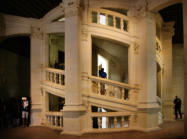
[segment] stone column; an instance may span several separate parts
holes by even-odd
[[[162,28],[161,35],[161,40],[163,48],[162,51],[163,62],[162,79],[162,92],[161,96],[162,100],[162,109],[163,119],[166,120],[172,120],[174,119],[173,115],[174,117],[173,101],[175,94],[171,94],[173,93],[172,90],[172,37],[174,34],[174,30],[173,28],[174,22],[167,22],[169,23],[164,23]]]
[[[42,103],[41,96],[41,90],[40,86],[41,82],[41,77],[42,59],[42,54],[41,50],[42,50],[43,37],[43,33],[42,33],[40,28],[38,27],[31,27],[31,46],[30,50],[31,72],[31,125],[40,125],[41,123],[41,101]]]
[[[138,63],[136,65],[137,81],[141,88],[138,95],[138,108],[137,123],[137,127],[145,131],[154,130],[158,128],[158,113],[160,109],[156,101],[156,48],[155,50],[156,42],[156,38],[155,40],[156,34],[156,30],[155,15],[152,13],[145,10],[145,11],[141,12],[139,16],[137,18],[137,29],[136,33],[139,39],[139,42],[140,46],[138,52],[136,63]]]
[[[65,93],[66,91],[65,98],[65,106],[63,109],[63,119],[64,125],[62,134],[75,134],[80,135],[84,128],[84,126],[82,122],[84,118],[84,116],[86,112],[86,108],[83,106],[81,92],[81,52],[80,48],[81,42],[80,43],[81,31],[81,11],[80,4],[79,0],[66,0],[64,1],[65,11],[65,19],[66,17],[65,24],[65,77]]]

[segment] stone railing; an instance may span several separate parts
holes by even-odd
[[[62,112],[46,112],[45,115],[45,122],[46,120],[45,125],[48,127],[58,129],[62,129],[63,127],[63,116]]]
[[[89,76],[88,78],[90,79],[92,83],[92,88],[91,86],[92,91],[91,92],[96,94],[104,96],[111,97],[126,101],[133,100],[135,100],[137,98],[137,94],[139,89],[137,86],[123,83],[111,80],[105,79],[99,77],[93,76]]]
[[[90,23],[101,25],[104,25],[108,27],[112,27],[119,30],[127,32],[129,31],[129,24],[130,20],[128,16],[115,12],[108,10],[102,9],[98,9],[90,8],[90,12],[88,13],[90,13],[89,18],[90,16]]]
[[[48,82],[52,83],[56,85],[63,86],[65,85],[65,72],[66,71],[57,69],[49,68],[45,68],[45,72],[46,78],[44,79]]]
[[[94,129],[102,129],[100,130],[106,129],[104,130],[109,129],[125,129],[129,128],[127,129],[134,127],[134,125],[136,122],[136,118],[135,114],[124,112],[92,112],[91,114],[92,124],[93,122],[92,127]]]

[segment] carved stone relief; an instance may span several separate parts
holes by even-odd
[[[87,41],[88,39],[88,29],[87,28],[83,28],[81,31],[82,35],[82,39],[83,41]]]
[[[42,32],[40,27],[35,27],[31,26],[31,37],[38,39],[43,39],[43,32]]]
[[[134,54],[138,54],[139,52],[139,44],[138,43],[134,43],[133,47],[134,53]]]

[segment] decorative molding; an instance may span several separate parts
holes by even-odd
[[[82,35],[82,39],[83,41],[87,41],[88,39],[88,29],[84,27],[83,27],[81,31]]]
[[[162,28],[162,32],[168,33],[169,34],[169,38],[170,37],[174,36],[175,32],[174,26],[175,22],[173,21],[171,22],[167,22],[163,23],[161,30]]]
[[[135,42],[133,46],[134,54],[138,54],[139,53],[139,49],[140,45],[139,44]]]
[[[40,27],[35,27],[31,26],[31,37],[37,39],[41,39],[42,41],[44,34],[43,36],[43,32],[42,32]]]

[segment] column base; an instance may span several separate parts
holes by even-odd
[[[86,109],[87,110],[84,106],[80,105],[76,106],[66,106],[64,107],[62,113],[63,111],[63,132],[62,130],[61,134],[68,134],[75,135],[79,136],[82,135],[85,125],[84,126],[85,121],[84,123],[84,117],[86,113]]]
[[[40,126],[41,124],[41,109],[32,109],[31,112],[31,122],[30,126]]]
[[[139,130],[148,132],[151,131],[157,130],[161,129],[159,127],[159,117],[160,107],[159,107],[155,105],[155,107],[143,108],[138,108],[137,121],[137,129],[139,129]]]

